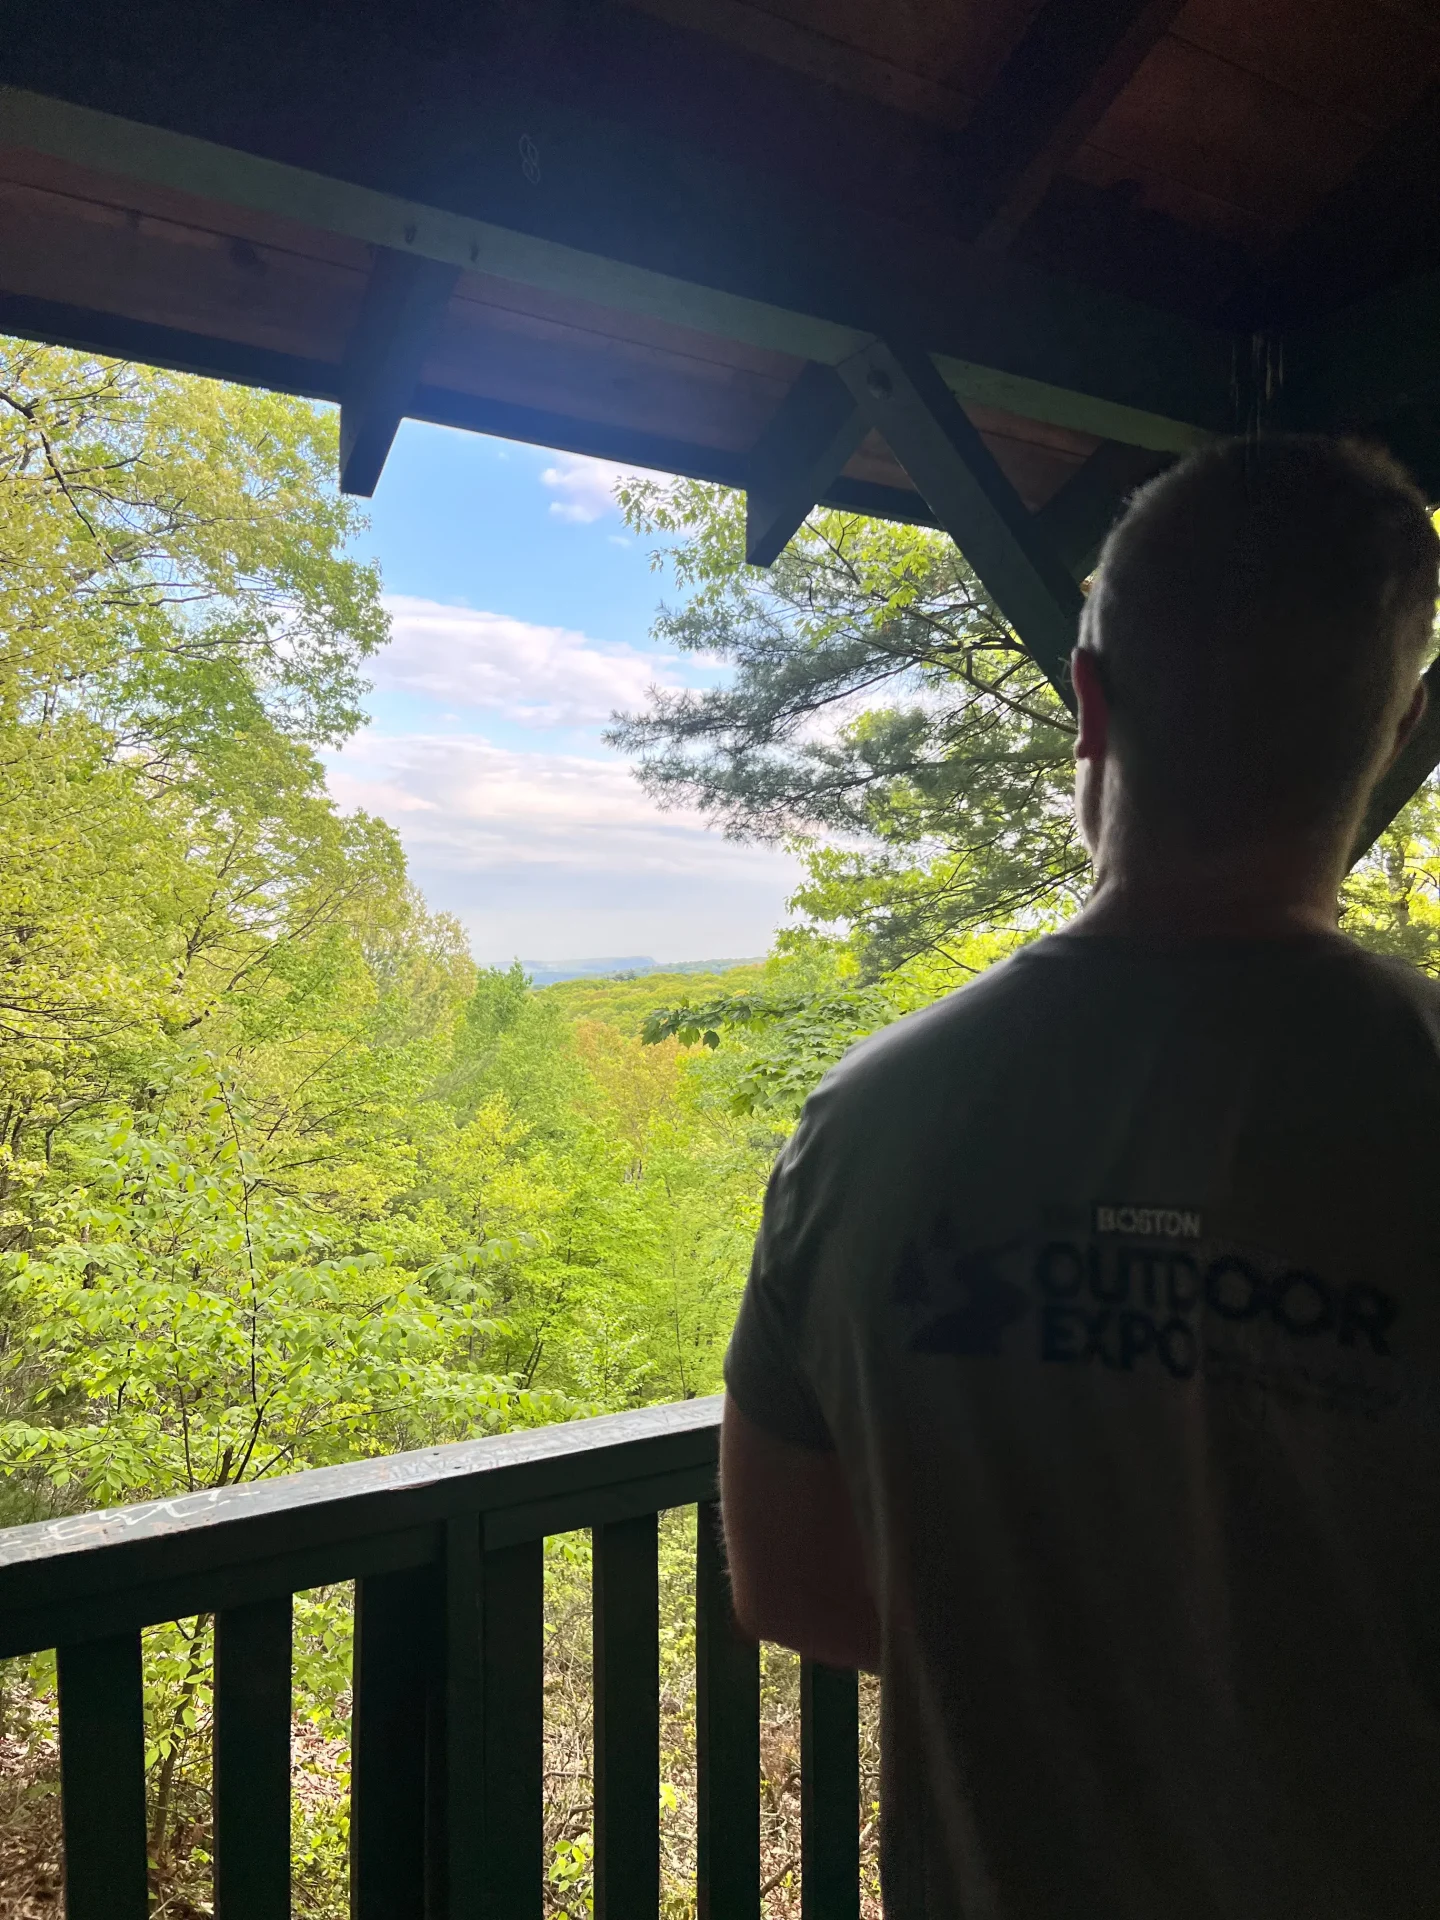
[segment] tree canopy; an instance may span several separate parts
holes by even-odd
[[[722,683],[699,691],[658,691],[644,712],[616,716],[611,740],[637,756],[641,781],[662,804],[696,806],[732,838],[789,839],[803,850],[807,874],[792,902],[808,923],[845,943],[867,979],[904,975],[918,960],[950,964],[957,985],[975,962],[966,945],[977,935],[1028,937],[1067,918],[1082,898],[1090,870],[1072,818],[1073,720],[945,534],[816,509],[770,570],[745,565],[743,496],[698,482],[637,479],[619,493],[630,526],[642,536],[660,536],[655,562],[672,567],[685,598],[656,618],[655,639],[727,669]],[[1357,867],[1345,891],[1346,926],[1366,942],[1440,969],[1440,804],[1432,782]],[[678,1015],[655,1032],[697,1029]],[[763,1007],[741,1010],[752,1029]]]

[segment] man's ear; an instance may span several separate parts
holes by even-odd
[[[1397,727],[1390,759],[1392,764],[1416,728],[1428,705],[1428,690],[1423,679],[1417,685],[1413,695]]]
[[[1071,675],[1077,698],[1078,728],[1075,746],[1076,759],[1103,760],[1107,754],[1110,716],[1102,665],[1097,655],[1089,648],[1077,645],[1071,656]]]

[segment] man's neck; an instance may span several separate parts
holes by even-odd
[[[1093,890],[1085,906],[1066,931],[1088,935],[1123,935],[1180,940],[1220,938],[1273,939],[1336,933],[1338,917],[1337,892],[1343,868],[1332,853],[1297,857],[1295,849],[1247,849],[1243,857],[1202,858],[1130,851],[1127,858],[1106,858],[1102,847]]]

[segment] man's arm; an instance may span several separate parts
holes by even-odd
[[[787,1646],[822,1664],[879,1671],[880,1623],[868,1586],[860,1537],[836,1455],[831,1451],[793,1445],[775,1438],[747,1418],[727,1394],[721,1432],[721,1498],[735,1613],[742,1628],[754,1637]]]

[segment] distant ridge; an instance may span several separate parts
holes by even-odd
[[[650,973],[703,973],[718,972],[741,966],[759,964],[759,958],[728,958],[659,963],[650,956],[620,956],[559,961],[521,960],[520,964],[535,987],[543,987],[578,978],[603,977],[630,978]]]

